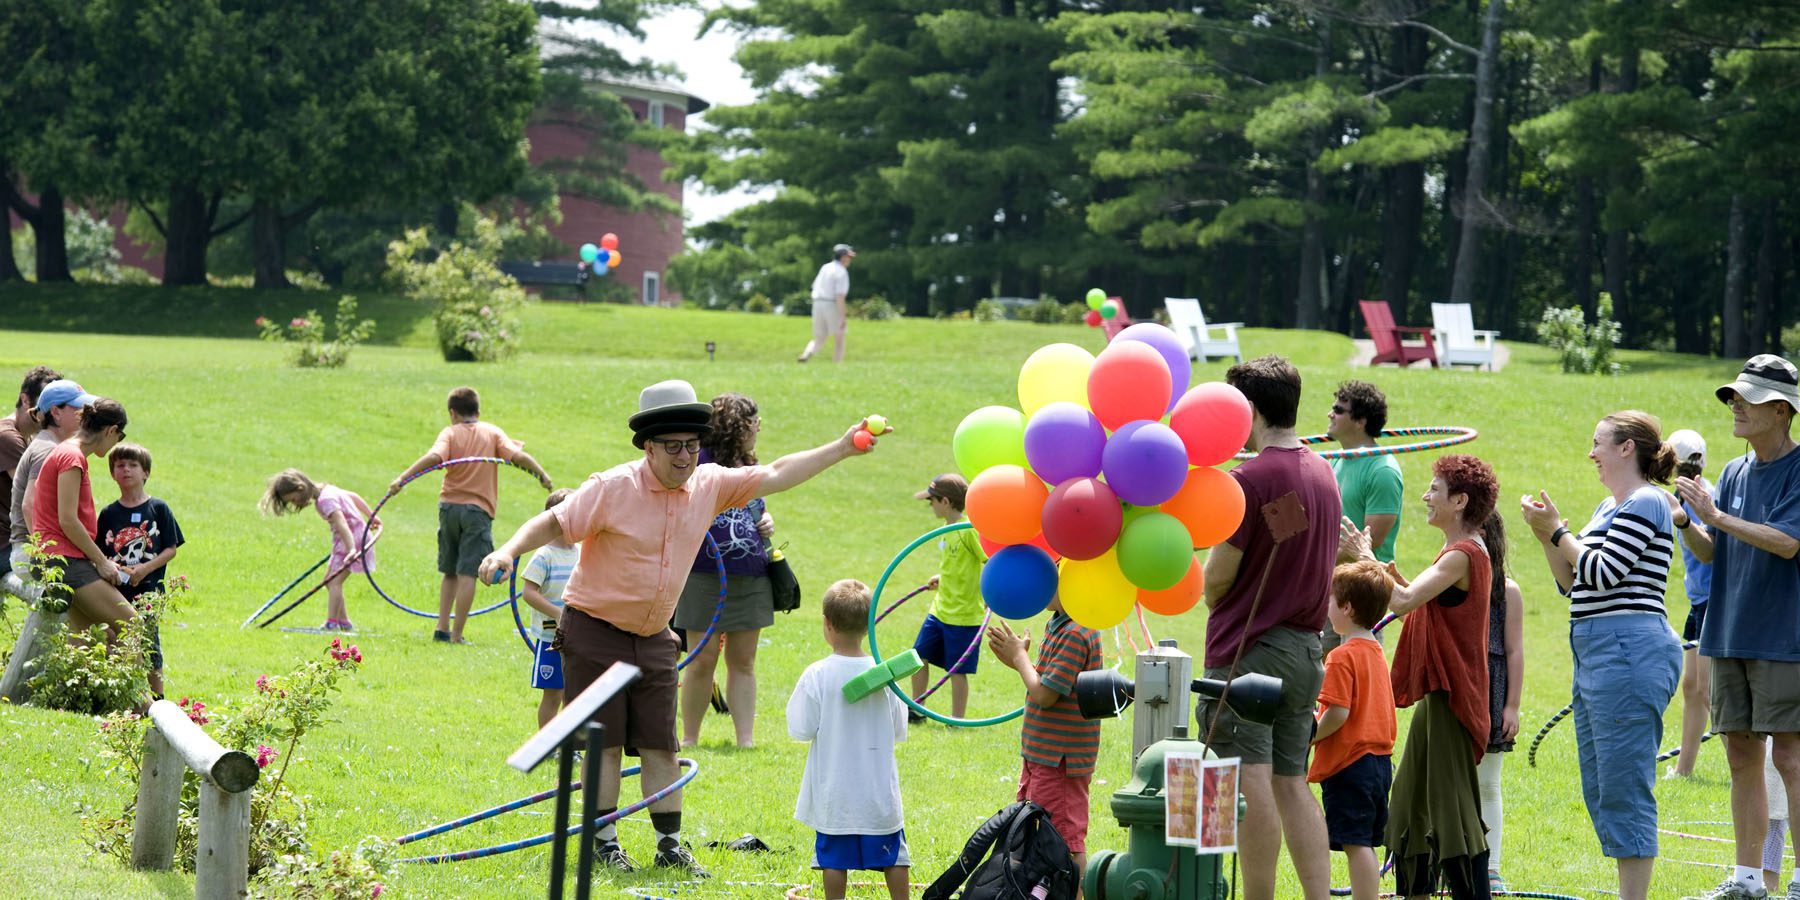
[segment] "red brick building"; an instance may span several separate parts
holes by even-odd
[[[680,297],[666,289],[662,280],[669,260],[684,250],[684,229],[681,215],[648,210],[629,213],[578,196],[561,196],[562,223],[551,231],[568,247],[567,261],[575,261],[582,243],[597,243],[608,231],[618,236],[622,262],[605,276],[630,288],[641,304],[679,305]],[[605,89],[618,95],[641,121],[683,132],[689,116],[704,111],[710,104],[673,86],[646,81],[614,80],[605,83]],[[559,124],[539,124],[527,129],[532,163],[580,155],[589,144],[588,135]],[[662,174],[666,165],[659,153],[649,148],[629,146],[627,169],[649,189],[661,192],[680,204],[684,196],[681,181],[664,181]]]

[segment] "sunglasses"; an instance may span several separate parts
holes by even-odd
[[[1339,415],[1343,415],[1348,413],[1350,409],[1340,404],[1331,406],[1331,413]]]
[[[666,453],[671,456],[679,455],[684,451],[690,454],[697,454],[702,446],[698,438],[683,440],[654,440],[653,442],[661,446]]]

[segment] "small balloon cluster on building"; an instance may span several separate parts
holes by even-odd
[[[1201,572],[1194,550],[1216,545],[1238,530],[1246,503],[1237,482],[1217,467],[1242,449],[1251,427],[1251,405],[1236,388],[1214,381],[1186,389],[1192,371],[1189,356],[1174,333],[1160,324],[1140,323],[1125,329],[1097,356],[1073,344],[1057,343],[1038,348],[1023,364],[1018,379],[1019,408],[987,406],[968,414],[954,432],[953,450],[958,468],[970,479],[965,511],[991,557],[980,579],[985,602],[999,616],[1018,620],[1039,614],[1059,591],[1064,610],[1081,625],[1102,630],[1121,623],[1138,603],[1153,614],[1174,615],[1190,610],[1201,597]]]
[[[604,276],[611,269],[619,266],[623,258],[619,251],[619,240],[616,234],[608,232],[601,237],[598,245],[591,243],[585,243],[578,249],[581,262],[577,265],[584,271],[591,271],[593,275]]]

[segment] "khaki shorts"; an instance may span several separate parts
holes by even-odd
[[[1713,729],[1723,733],[1753,732],[1763,734],[1800,733],[1800,662],[1795,662],[1720,657],[1711,659],[1711,686],[1710,701]]]
[[[627,662],[642,669],[641,677],[600,708],[592,720],[604,726],[603,746],[674,751],[679,748],[676,729],[678,642],[672,630],[646,637],[625,631],[573,608],[565,608],[560,631],[566,701],[573,701],[615,662]]]
[[[477,576],[481,561],[494,550],[491,531],[492,519],[482,507],[473,504],[439,503],[438,571],[445,576]]]
[[[1254,672],[1282,679],[1283,684],[1281,709],[1273,725],[1262,725],[1242,720],[1227,708],[1222,710],[1211,749],[1221,757],[1241,757],[1243,764],[1272,764],[1274,775],[1297,776],[1305,775],[1314,724],[1313,709],[1323,682],[1323,653],[1318,633],[1278,625],[1246,648],[1237,669],[1238,674]],[[1218,701],[1203,697],[1195,703],[1196,737],[1204,741],[1211,726],[1211,711]],[[1229,673],[1228,667],[1206,667],[1204,677],[1222,679]]]
[[[815,340],[822,341],[829,337],[834,337],[844,335],[846,328],[845,316],[840,312],[836,301],[815,301],[812,305],[812,314],[813,336]]]

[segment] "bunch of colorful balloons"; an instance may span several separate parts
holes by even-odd
[[[964,417],[952,438],[956,464],[969,480],[965,511],[991,557],[980,578],[985,603],[1001,617],[1019,619],[1039,614],[1058,590],[1066,613],[1083,626],[1105,630],[1124,620],[1136,603],[1161,616],[1184,613],[1201,598],[1201,572],[1194,551],[1222,542],[1237,530],[1246,509],[1242,490],[1225,471],[1215,468],[1241,450],[1251,428],[1251,406],[1237,389],[1216,381],[1185,389],[1192,370],[1185,349],[1171,330],[1150,322],[1124,328],[1098,357],[1075,345],[1058,343],[1039,348],[1023,363],[1018,380],[1019,408],[989,405]]]
[[[616,234],[608,232],[601,237],[598,245],[591,243],[584,243],[579,249],[581,264],[591,269],[593,274],[603,276],[611,269],[619,266],[623,258],[618,249],[619,240]]]
[[[1088,290],[1085,300],[1090,310],[1084,315],[1084,322],[1091,327],[1100,327],[1103,321],[1114,319],[1122,308],[1121,298],[1109,297],[1100,287]]]

